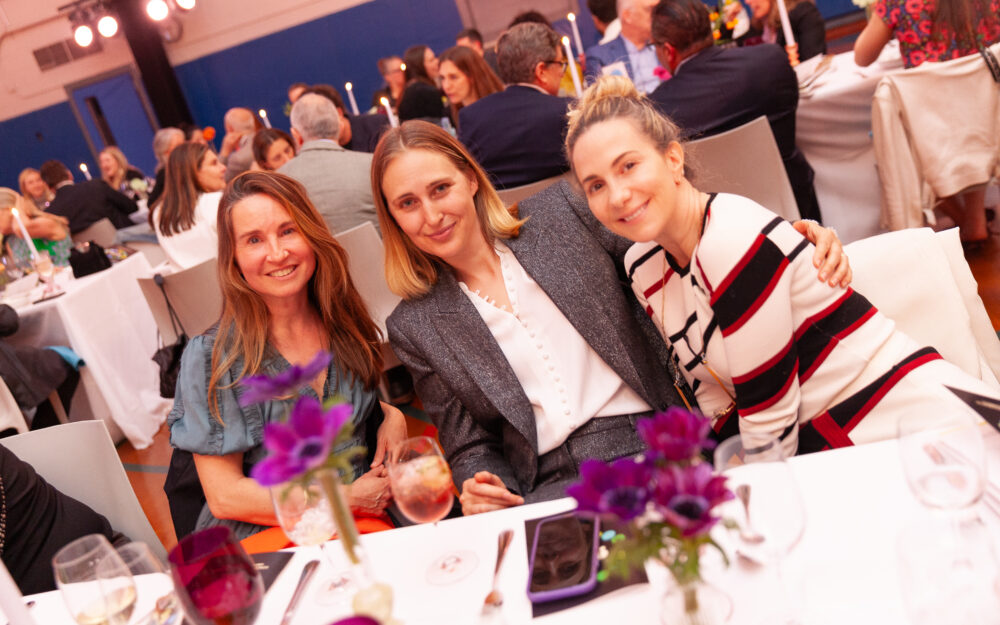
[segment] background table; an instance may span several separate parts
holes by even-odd
[[[55,299],[17,309],[21,320],[19,331],[8,339],[12,344],[42,347],[50,345],[68,345],[87,363],[81,370],[81,384],[71,407],[72,419],[100,418],[108,421],[110,430],[117,441],[123,433],[136,448],[148,447],[172,403],[159,397],[158,388],[158,368],[150,359],[157,348],[157,332],[155,323],[135,278],[149,276],[151,269],[144,256],[136,254],[106,270],[65,283],[66,294]]]

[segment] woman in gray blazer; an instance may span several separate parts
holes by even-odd
[[[390,341],[398,357],[413,375],[417,392],[437,428],[467,515],[562,496],[564,487],[577,477],[579,464],[586,458],[609,460],[638,453],[643,448],[634,428],[636,419],[684,402],[675,385],[665,347],[636,298],[626,291],[622,258],[630,243],[610,233],[595,220],[584,201],[564,181],[521,203],[514,217],[493,189],[485,173],[458,141],[431,123],[412,121],[388,132],[374,153],[372,173],[373,194],[386,248],[386,274],[390,288],[405,299],[387,320]],[[808,226],[830,255],[827,272],[839,266],[842,255],[834,234],[814,225]],[[844,276],[839,268],[831,280]]]

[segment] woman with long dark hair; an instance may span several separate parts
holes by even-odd
[[[459,110],[486,96],[504,90],[503,83],[478,52],[466,46],[455,46],[445,51],[439,58],[439,72],[443,92],[450,102],[452,117],[457,123]]]
[[[441,91],[438,87],[439,62],[432,49],[424,45],[416,45],[407,49],[404,55],[406,86],[399,100],[398,107],[400,122],[412,119],[423,119],[437,123],[448,114]]]
[[[255,132],[252,144],[254,159],[258,167],[264,171],[274,171],[296,156],[295,142],[286,132],[275,128],[267,128]]]

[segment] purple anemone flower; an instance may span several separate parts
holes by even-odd
[[[304,365],[292,365],[285,371],[275,376],[261,375],[245,377],[240,383],[244,390],[239,399],[240,405],[245,406],[268,401],[275,398],[292,395],[301,387],[311,382],[317,375],[328,367],[333,355],[327,352],[320,352],[312,361]]]
[[[269,453],[265,459],[257,463],[251,470],[251,477],[263,486],[270,486],[286,482],[324,464],[340,429],[352,419],[352,405],[344,403],[324,410],[317,399],[309,397],[303,397],[298,400],[286,423],[270,423],[265,426],[263,444]]]
[[[719,519],[711,515],[712,509],[719,504],[732,499],[733,495],[725,486],[726,477],[714,475],[711,466],[706,463],[698,463],[690,466],[669,465],[656,471],[654,475],[654,485],[652,497],[656,510],[663,516],[665,521],[676,527],[684,538],[707,533]]]
[[[715,445],[715,441],[709,439],[711,424],[710,420],[702,416],[680,408],[672,407],[665,412],[657,414],[651,418],[639,420],[636,427],[639,434],[653,454],[670,462],[681,462],[690,460],[699,454],[702,449],[712,449]]]
[[[612,514],[626,522],[644,513],[649,496],[650,466],[644,462],[638,462],[630,458],[622,458],[609,465],[596,460],[588,460],[582,463],[580,469],[580,481],[568,487],[566,493],[578,501],[578,510]]]

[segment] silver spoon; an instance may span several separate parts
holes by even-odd
[[[503,598],[501,592],[497,589],[499,576],[506,552],[512,541],[513,535],[513,531],[508,529],[501,532],[498,537],[498,550],[497,557],[491,590],[485,598],[483,608],[484,613],[500,606],[503,602]]]
[[[753,529],[750,518],[749,501],[750,500],[751,488],[749,484],[742,484],[736,487],[736,494],[742,503],[745,511],[745,526],[741,526],[739,531],[740,537],[744,542],[752,544],[758,544],[764,541],[765,537]]]

